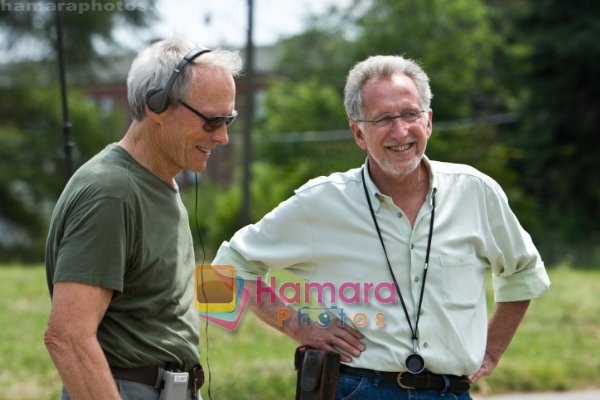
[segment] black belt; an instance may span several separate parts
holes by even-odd
[[[156,388],[160,388],[162,382],[161,369],[157,367],[120,368],[111,368],[111,371],[114,378],[119,379],[127,380],[155,387]],[[204,373],[202,367],[198,365],[188,372],[189,376],[188,383],[188,390],[198,391],[204,383]]]
[[[379,375],[384,382],[393,382],[398,384],[402,389],[421,390],[431,390],[446,391],[454,393],[462,393],[470,390],[470,384],[465,376],[445,375],[435,374],[427,371],[419,374],[414,374],[407,372],[381,372],[368,369],[356,368],[341,364],[339,372],[345,374],[372,377]]]

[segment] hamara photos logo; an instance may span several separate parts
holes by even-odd
[[[195,307],[202,318],[232,332],[237,326],[252,294],[251,290],[244,286],[244,279],[236,274],[235,268],[230,265],[198,265],[195,270],[194,278],[195,290]],[[396,304],[396,291],[393,283],[385,282],[376,285],[372,283],[346,283],[337,288],[331,283],[305,283],[303,289],[300,283],[284,282],[278,289],[279,297],[287,303],[308,303],[312,293],[320,305],[324,296],[329,294],[331,303],[341,302],[347,304],[368,303],[374,300],[382,304]],[[297,310],[298,325],[311,326],[311,314],[320,327],[327,327],[333,322],[332,315],[343,326],[346,318],[350,318],[351,322],[359,328],[373,322],[378,328],[385,325],[384,313],[379,312],[373,317],[359,311],[348,317],[342,308],[334,305],[328,308],[303,306]],[[275,290],[278,286],[275,277],[271,277],[269,286],[264,284],[259,276],[256,283],[257,302],[262,303],[264,297],[271,302],[275,302]],[[282,326],[283,322],[292,316],[288,308],[280,308],[278,316],[278,326]],[[304,302],[300,293],[304,291]]]
[[[236,328],[251,297],[251,290],[244,286],[244,279],[236,275],[235,268],[229,265],[198,265],[195,270],[194,278],[195,296],[195,308],[199,313],[200,317],[228,330],[232,331]]]

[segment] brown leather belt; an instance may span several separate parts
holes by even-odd
[[[412,374],[408,372],[381,372],[368,369],[356,368],[341,364],[340,367],[340,373],[345,374],[372,377],[379,375],[384,382],[392,382],[397,383],[400,388],[414,390],[437,390],[441,392],[463,393],[470,389],[470,384],[465,376],[445,375],[435,374],[427,371],[419,374]]]
[[[140,367],[136,368],[111,368],[111,371],[114,378],[119,379],[127,380],[159,388],[161,387],[162,379],[160,372],[160,368],[156,367]],[[188,372],[189,376],[188,383],[188,390],[198,391],[204,383],[204,373],[201,366],[197,366]]]

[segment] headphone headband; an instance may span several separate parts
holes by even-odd
[[[207,48],[198,48],[187,53],[177,65],[170,76],[164,88],[151,90],[147,96],[146,102],[149,109],[155,113],[163,113],[168,107],[168,100],[170,92],[172,89],[178,76],[188,64],[203,54],[210,52],[211,50]]]

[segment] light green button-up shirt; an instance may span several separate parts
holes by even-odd
[[[437,373],[468,375],[477,371],[483,359],[487,334],[487,316],[484,278],[486,269],[491,268],[495,301],[500,302],[534,299],[548,289],[550,283],[539,253],[509,207],[505,194],[494,180],[469,166],[425,160],[430,171],[431,189],[412,227],[401,209],[387,196],[381,194],[369,176],[365,174],[368,191],[391,265],[414,328],[422,283],[434,188],[436,204],[430,258],[418,328],[417,351],[424,357],[427,369]],[[350,366],[386,371],[403,371],[405,358],[413,351],[411,332],[394,285],[368,206],[361,178],[361,168],[310,180],[257,223],[243,228],[220,247],[213,264],[232,264],[242,278],[255,280],[259,276],[266,280],[270,269],[287,269],[311,282],[327,286],[331,289],[311,289],[313,295],[322,294],[322,305],[345,323],[354,325],[363,335],[366,349]],[[262,301],[270,301],[265,294]]]

